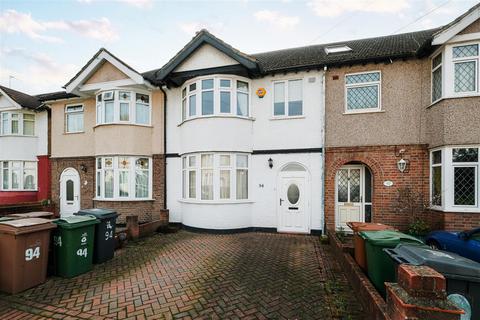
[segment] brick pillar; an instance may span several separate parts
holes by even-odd
[[[139,229],[138,216],[134,215],[130,215],[126,217],[126,221],[127,233],[129,239],[138,239],[140,235]]]
[[[414,266],[401,264],[398,268],[398,283],[386,283],[387,295],[387,312],[392,320],[403,320],[407,319],[424,320],[429,320],[433,319],[440,320],[459,320],[463,311],[456,307],[446,299],[446,281],[443,275],[428,267],[424,266]]]

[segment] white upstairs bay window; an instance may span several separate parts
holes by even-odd
[[[96,99],[97,104],[96,105],[97,110],[96,114],[97,124],[114,124],[119,123],[128,124],[151,125],[151,96],[146,92],[138,92],[130,90],[109,90],[97,94]]]
[[[195,79],[187,82],[181,91],[182,111],[182,121],[200,117],[217,116],[228,116],[249,117],[249,112],[250,95],[249,82],[233,76],[209,76]]]
[[[431,88],[432,94],[431,101],[434,102],[438,100],[442,97],[442,90],[443,85],[442,82],[442,53],[441,53],[437,55],[432,59],[432,75]]]
[[[478,91],[477,87],[478,65],[479,51],[478,44],[471,44],[469,45],[456,46],[452,48],[452,57],[454,69],[454,93],[470,93]]]
[[[351,74],[347,74],[345,77],[345,113],[357,113],[377,111],[381,111],[381,75],[379,71],[375,71],[371,72],[367,72]]]
[[[31,113],[9,112],[2,112],[0,115],[0,135],[12,135],[35,136],[35,114]]]
[[[111,157],[99,157],[96,161],[96,198],[100,200],[148,200],[152,198],[152,159],[147,157],[113,156]]]
[[[65,133],[78,133],[84,131],[84,108],[83,104],[77,104],[75,105],[67,105],[65,108]]]
[[[431,198],[432,206],[437,207],[446,211],[477,212],[480,207],[479,201],[480,195],[479,174],[480,158],[479,154],[480,146],[469,146],[467,147],[445,147],[431,152]]]
[[[203,153],[201,154],[193,154],[182,157],[182,195],[185,200],[216,201],[228,202],[238,200],[248,200],[248,182],[249,156],[245,154],[217,153]],[[196,176],[200,176],[200,181],[197,180]]]
[[[0,164],[0,181],[1,179],[0,189],[4,191],[37,191],[37,162],[33,161],[2,161]]]
[[[273,82],[274,94],[273,113],[274,117],[294,117],[303,116],[303,80],[299,79],[294,80],[278,81]]]

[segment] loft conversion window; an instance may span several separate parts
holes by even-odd
[[[338,46],[329,46],[324,49],[326,54],[328,55],[329,54],[343,53],[352,51],[353,50],[349,47],[345,45],[340,45]]]
[[[149,94],[145,92],[137,92],[126,90],[110,90],[97,94],[96,99],[97,115],[96,113],[97,124],[130,123],[128,124],[151,125],[151,98]]]
[[[0,115],[0,135],[13,135],[34,136],[35,119],[35,115],[29,113],[7,112],[2,112]]]
[[[249,82],[240,80],[235,77],[214,76],[216,77],[205,77],[188,82],[181,90],[182,106],[182,121],[205,116],[228,116],[249,117],[249,105],[250,99]]]
[[[377,70],[372,72],[367,72],[351,74],[347,74],[345,77],[345,113],[358,113],[365,112],[380,111],[381,107],[380,103],[381,99],[381,73]]]

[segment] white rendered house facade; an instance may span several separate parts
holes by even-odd
[[[167,95],[166,112],[166,149],[167,205],[170,211],[170,222],[182,223],[184,226],[203,229],[224,230],[254,228],[266,228],[286,232],[310,233],[323,229],[322,175],[323,171],[323,70],[291,72],[272,75],[252,74],[238,52],[203,30],[182,51],[190,51],[184,59],[181,52],[165,79],[173,78],[176,84],[163,87]]]

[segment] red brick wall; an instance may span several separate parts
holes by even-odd
[[[80,173],[81,197],[81,209],[99,207],[115,209],[120,215],[117,221],[120,223],[125,223],[125,216],[130,215],[138,215],[140,223],[160,219],[161,211],[164,207],[164,169],[165,159],[164,155],[153,155],[152,159],[153,161],[153,184],[152,196],[154,200],[146,201],[108,201],[92,200],[95,196],[95,157],[57,158],[51,158],[52,176],[52,199],[55,210],[58,214],[59,208],[59,192],[60,188],[59,183],[61,174],[63,170],[69,167],[75,168]],[[83,164],[87,166],[87,172],[82,172],[79,167]]]
[[[328,228],[335,229],[335,179],[337,171],[344,165],[351,162],[358,162],[367,165],[372,173],[373,182],[372,205],[372,221],[391,225],[405,231],[412,219],[408,213],[398,213],[394,207],[398,194],[398,189],[407,187],[424,194],[428,199],[429,181],[429,157],[427,145],[401,145],[399,146],[378,146],[356,147],[332,147],[326,149],[325,157],[325,220]],[[409,161],[409,167],[407,172],[401,173],[397,168],[397,162],[401,158],[397,156],[400,149],[406,149],[403,158]],[[394,185],[388,188],[382,184],[387,180],[393,181]]]
[[[430,224],[433,229],[442,229],[450,231],[459,231],[471,229],[480,227],[480,213],[449,212],[445,212],[432,210],[428,215]]]

